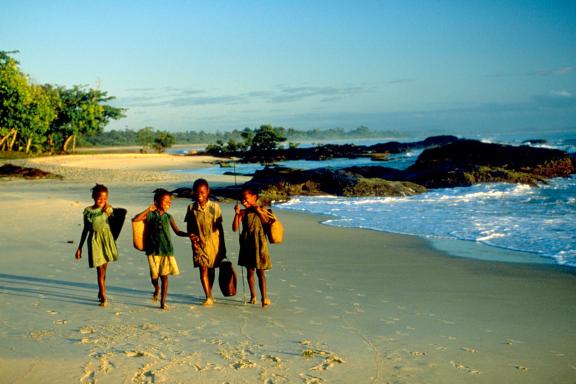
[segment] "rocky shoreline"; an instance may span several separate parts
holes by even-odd
[[[386,143],[364,148],[360,151],[355,152],[355,157],[376,152],[383,153],[384,148],[406,151],[417,147],[425,149],[418,158],[415,164],[404,170],[400,170],[379,165],[337,169],[328,167],[306,170],[293,169],[275,166],[269,166],[255,173],[252,179],[246,183],[258,189],[264,202],[289,200],[291,196],[303,195],[372,196],[407,196],[422,193],[431,188],[445,188],[469,186],[479,183],[502,182],[527,184],[536,186],[553,177],[566,177],[576,172],[576,159],[564,151],[523,145],[517,146],[487,143],[475,140],[459,139],[449,136],[429,138],[422,142],[403,144],[401,148],[397,143]],[[215,196],[225,199],[237,199],[242,186],[231,186],[212,190]],[[334,154],[344,152],[329,146],[327,154],[321,156],[319,147],[313,149],[319,158],[333,158]],[[191,192],[188,188],[181,188],[173,192],[180,196],[189,197]],[[350,155],[347,145],[345,151]]]

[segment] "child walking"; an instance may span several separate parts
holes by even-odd
[[[267,295],[267,284],[265,271],[272,267],[271,259],[266,236],[264,226],[270,222],[270,219],[266,209],[258,205],[258,194],[251,186],[244,186],[242,189],[242,205],[246,208],[242,210],[237,203],[234,208],[235,214],[232,226],[234,233],[239,229],[240,223],[242,223],[242,230],[240,234],[240,247],[238,264],[247,268],[247,277],[251,296],[250,303],[255,305],[256,301],[256,295],[254,286],[255,280],[254,273],[258,276],[262,307],[269,306],[271,302]]]
[[[87,238],[88,257],[89,267],[97,269],[98,294],[99,305],[104,307],[108,304],[105,283],[108,263],[118,259],[118,250],[111,231],[108,219],[112,215],[113,211],[112,206],[108,204],[108,187],[97,183],[92,189],[92,197],[94,201],[93,205],[85,208],[83,212],[83,220],[84,224],[79,245],[75,253],[75,257],[78,261],[82,256],[82,248]]]
[[[145,250],[148,260],[150,271],[151,282],[154,287],[153,299],[156,303],[160,295],[160,308],[164,310],[169,310],[166,301],[168,286],[168,275],[179,275],[179,269],[174,254],[170,230],[171,228],[178,236],[187,237],[187,233],[180,230],[176,224],[172,216],[168,213],[172,200],[172,196],[170,192],[164,189],[156,189],[154,196],[154,203],[144,211],[136,215],[132,220],[135,221],[146,221],[148,230],[145,241]],[[161,281],[161,288],[158,284],[159,278]]]
[[[210,189],[208,183],[205,179],[197,179],[193,185],[193,194],[195,202],[189,205],[184,219],[187,224],[187,230],[190,235],[192,243],[194,267],[199,268],[201,284],[205,294],[205,300],[203,304],[207,306],[213,305],[214,301],[212,293],[212,289],[215,278],[215,269],[226,256],[226,251],[224,239],[223,224],[221,209],[218,203],[209,200]]]

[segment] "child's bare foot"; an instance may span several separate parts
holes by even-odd
[[[156,287],[154,291],[152,297],[152,299],[154,303],[158,302],[160,293],[159,287]]]
[[[99,305],[99,306],[103,307],[107,307],[108,306],[108,302],[106,298],[104,298],[100,300]]]
[[[252,296],[249,301],[250,304],[256,304],[256,298],[253,296]]]
[[[169,310],[169,306],[168,305],[164,303],[165,304],[161,304],[160,309],[164,310],[162,311],[167,311]]]
[[[214,302],[213,298],[206,298],[206,299],[203,303],[204,306],[210,306],[214,304]]]
[[[266,298],[262,299],[262,307],[266,307],[272,304],[271,303],[271,302],[269,298]]]

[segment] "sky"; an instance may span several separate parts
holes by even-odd
[[[127,109],[125,118],[111,123],[107,129],[140,129],[147,126],[166,131],[229,131],[268,124],[301,130],[335,128],[353,129],[360,126],[408,133],[472,135],[496,132],[530,132],[535,137],[546,132],[576,132],[576,1],[572,0],[425,0],[379,1],[367,0],[213,1],[49,0],[3,0],[0,9],[0,50],[20,52],[13,56],[35,84],[82,85],[100,89],[115,97],[113,105]]]

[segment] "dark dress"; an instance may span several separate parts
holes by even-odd
[[[264,227],[257,213],[252,209],[248,209],[242,219],[242,229],[239,240],[240,244],[240,248],[238,264],[245,267],[266,270],[271,269],[272,265],[267,239]]]

